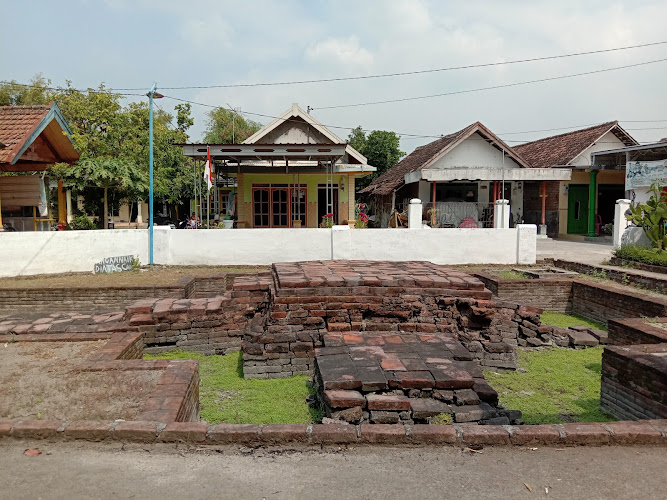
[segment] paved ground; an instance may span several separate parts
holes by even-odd
[[[550,239],[537,239],[537,260],[548,258],[554,258],[596,265],[611,257],[613,249],[611,245],[605,244],[564,240],[558,240]]]
[[[332,499],[487,498],[623,499],[634,498],[665,498],[664,484],[667,455],[666,448],[633,447],[571,448],[564,449],[486,448],[480,453],[467,452],[457,448],[364,448],[342,451],[305,451],[214,449],[177,449],[173,446],[135,445],[121,449],[121,444],[59,443],[0,441],[0,498],[135,498],[164,500],[171,498],[297,499],[304,498]],[[45,453],[36,457],[25,457],[23,451],[36,445]]]

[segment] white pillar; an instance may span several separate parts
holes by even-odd
[[[137,216],[136,220],[137,224],[141,224],[143,223],[142,212],[142,200],[138,200],[137,203]]]
[[[66,219],[68,224],[72,222],[73,221],[72,204],[71,194],[71,190],[67,190],[66,193]]]
[[[505,199],[496,200],[494,208],[495,212],[494,219],[494,228],[509,228],[510,210],[509,201]]]
[[[536,246],[537,226],[533,224],[519,224],[516,226],[517,236],[517,248],[516,263],[518,264],[531,265],[536,263]]]
[[[629,223],[625,218],[625,213],[630,206],[631,202],[627,199],[620,199],[616,201],[614,218],[613,241],[613,247],[618,249],[621,245],[622,236]]]
[[[422,223],[423,209],[422,202],[419,198],[415,198],[410,200],[408,211],[408,228],[411,229],[415,228],[419,229],[422,227]]]

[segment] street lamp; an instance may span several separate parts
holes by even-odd
[[[154,261],[153,256],[153,99],[158,99],[164,96],[156,91],[156,83],[154,83],[148,93],[146,94],[149,98],[149,264],[153,265]]]

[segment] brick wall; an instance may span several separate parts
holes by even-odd
[[[491,292],[500,299],[552,311],[567,313],[571,312],[572,288],[572,279],[502,279],[487,273],[478,273],[474,275],[480,279]]]
[[[542,208],[540,195],[541,186],[541,182],[524,182],[523,216],[525,223],[541,225],[541,212]],[[559,224],[559,182],[547,182],[547,193],[545,217],[545,221],[547,225],[547,230],[549,235],[557,235]]]
[[[607,346],[603,353],[602,364],[601,409],[622,420],[655,419],[662,419],[667,418],[667,344],[648,344],[628,346]]]
[[[608,320],[609,336],[609,344],[616,345],[650,344],[667,343],[667,330],[656,325],[658,323],[664,325],[667,323],[667,318],[658,318],[649,321],[643,318],[631,318],[622,320]]]
[[[667,293],[667,278],[656,277],[627,273],[622,270],[617,270],[613,269],[608,266],[595,266],[581,263],[559,260],[552,261],[554,265],[560,268],[569,270],[584,274],[603,273],[606,279],[622,284],[639,286],[645,289],[657,291],[661,293]]]
[[[667,298],[657,297],[632,291],[627,287],[620,287],[613,284],[599,283],[594,283],[583,280],[575,279],[572,285],[572,313],[581,315],[592,320],[606,324],[608,319],[619,319],[646,316],[650,317],[667,316]]]

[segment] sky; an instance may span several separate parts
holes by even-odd
[[[605,1],[478,1],[378,0],[354,1],[282,0],[222,1],[206,0],[1,0],[4,23],[0,35],[0,79],[28,83],[38,72],[60,87],[69,79],[76,88],[96,87],[102,82],[113,89],[140,88],[133,93],[144,94],[154,81],[162,94],[209,105],[239,107],[242,112],[277,116],[295,103],[313,108],[312,114],[343,139],[355,125],[368,130],[391,130],[400,134],[402,150],[409,153],[416,147],[479,120],[511,145],[615,119],[639,142],[650,142],[667,136],[667,61],[581,77],[454,95],[382,104],[324,109],[325,107],[454,92],[591,71],[667,58],[667,44],[561,59],[386,78],[293,85],[196,89],[170,89],[166,87],[226,85],[364,76],[518,60],[666,41],[667,2],[663,0]],[[202,139],[208,107],[193,105],[195,124],[190,133],[193,142]],[[170,112],[178,102],[168,97],[157,102],[162,109]],[[249,114],[244,116],[265,124],[271,119]]]

